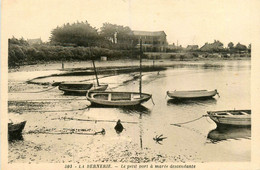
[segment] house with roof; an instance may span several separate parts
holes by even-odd
[[[155,32],[147,31],[133,31],[134,36],[139,40],[137,46],[140,47],[140,40],[142,40],[142,45],[144,53],[145,52],[166,52],[166,49],[168,45],[166,37],[167,36],[164,31],[153,31]]]
[[[41,44],[42,42],[41,38],[37,38],[35,39],[27,39],[27,41],[29,44],[30,45],[37,44]]]
[[[186,49],[190,51],[194,50],[198,50],[199,48],[199,46],[197,45],[188,45]]]

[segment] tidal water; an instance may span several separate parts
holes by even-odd
[[[112,108],[92,107],[84,108],[90,104],[84,96],[65,96],[57,88],[43,93],[23,94],[9,94],[9,112],[19,111],[23,119],[28,120],[21,140],[9,141],[9,163],[24,163],[28,162],[35,163],[92,162],[130,162],[134,163],[145,162],[216,162],[239,161],[250,161],[251,147],[251,130],[247,128],[222,131],[216,130],[216,124],[208,118],[204,117],[196,121],[178,126],[170,125],[190,121],[205,115],[207,111],[235,109],[250,109],[250,81],[251,65],[250,61],[235,61],[198,62],[169,66],[165,71],[144,73],[142,79],[142,91],[152,94],[152,99],[138,107],[130,108]],[[139,81],[131,78],[139,72],[134,73],[106,76],[100,75],[100,82],[110,84],[108,90],[119,91],[139,91]],[[177,102],[166,96],[166,91],[177,90],[200,90],[198,89],[218,90],[220,97],[216,96],[207,100],[189,100],[181,102]],[[117,119],[120,119],[125,129],[119,135],[114,129]],[[69,80],[81,80],[86,77],[75,76],[61,78]],[[49,77],[40,81],[51,82],[61,77]],[[160,135],[167,138],[157,143],[153,138]],[[105,128],[105,134],[94,134]],[[22,89],[27,92],[33,89]]]

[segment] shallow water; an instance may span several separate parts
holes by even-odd
[[[19,111],[23,114],[19,115],[27,121],[22,140],[9,141],[9,162],[48,162],[122,162],[195,162],[238,161],[250,161],[251,147],[251,129],[224,131],[218,131],[214,122],[207,118],[202,118],[196,121],[180,126],[169,125],[176,123],[186,122],[200,117],[210,110],[245,109],[250,109],[250,74],[251,66],[250,61],[220,61],[216,62],[184,64],[166,68],[168,70],[157,72],[147,72],[143,74],[143,92],[152,94],[155,105],[150,100],[139,107],[131,108],[105,108],[91,107],[81,110],[90,104],[83,96],[65,96],[57,88],[41,93],[23,94],[15,93],[9,93],[9,112]],[[174,90],[217,89],[220,95],[208,100],[190,100],[183,102],[177,102],[166,97],[166,91]],[[132,79],[133,74],[124,74],[101,78],[100,82],[108,84],[115,91],[138,91],[138,80]],[[125,128],[119,135],[115,132],[114,127],[119,118]],[[158,144],[153,138],[162,134],[166,138]],[[90,135],[102,130],[104,127],[106,135]],[[68,77],[68,80],[83,80],[83,76],[77,77]],[[49,77],[40,81],[54,81]],[[31,87],[23,91],[33,91]],[[102,120],[100,121],[83,121],[85,120]],[[16,101],[18,100],[32,100],[30,101]]]

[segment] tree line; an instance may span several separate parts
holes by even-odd
[[[106,56],[110,59],[127,58],[136,58],[139,53],[139,49],[136,46],[139,40],[134,35],[132,30],[128,27],[109,23],[104,23],[100,29],[93,27],[86,21],[84,22],[67,23],[62,26],[58,26],[51,31],[50,41],[46,43],[35,44],[31,45],[23,38],[18,39],[14,37],[9,39],[8,62],[9,66],[13,66],[25,64],[29,64],[41,62],[54,61],[65,61],[78,60],[82,61],[99,58],[101,56]],[[235,46],[231,41],[228,45],[228,48],[224,48],[222,43],[216,40],[212,43],[205,43],[205,45],[200,48],[196,46],[184,48],[180,47],[172,48],[168,48],[167,52],[189,51],[200,52],[231,52],[229,53],[251,52],[251,45],[248,47],[239,43]]]
[[[126,50],[130,50],[134,48],[138,42],[132,31],[129,27],[108,23],[104,23],[99,32],[95,27],[93,27],[86,21],[84,22],[78,22],[71,24],[68,23],[63,25],[52,30],[50,40],[50,44],[54,45],[69,46],[75,46],[92,47],[92,46],[104,48],[115,49]]]
[[[138,55],[138,51],[135,47],[137,43],[137,40],[134,36],[130,28],[114,24],[104,23],[100,30],[93,27],[87,22],[78,22],[71,24],[67,23],[62,26],[59,26],[52,30],[51,34],[50,41],[46,43],[36,44],[30,45],[24,38],[18,39],[14,37],[9,40],[8,62],[9,66],[13,66],[25,64],[31,64],[36,62],[45,61],[78,60],[83,61],[97,58],[101,56],[106,56],[112,59],[115,59],[125,57],[135,57]]]

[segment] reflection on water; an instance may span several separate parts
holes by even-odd
[[[176,99],[178,100],[174,99],[170,99],[167,101],[167,105],[188,105],[186,104],[193,105],[205,105],[216,104],[217,102],[218,101],[214,98],[204,98],[206,99],[200,98],[202,99],[186,99],[182,100]]]
[[[140,114],[147,114],[147,115],[151,114],[151,110],[142,105],[136,105],[138,106],[126,107],[122,107],[118,108],[118,109],[123,111],[124,113],[131,114],[137,113]]]
[[[111,106],[107,106],[95,105],[92,105],[88,106],[88,109],[95,108],[111,108],[112,110],[115,109],[121,111],[122,113],[131,114],[147,114],[147,115],[151,114],[151,110],[146,107],[142,105],[132,106],[126,106],[122,107],[121,105],[121,107],[117,106],[119,107]]]
[[[217,128],[213,130],[211,130],[208,134],[207,138],[213,143],[215,143],[224,140],[233,139],[246,138],[250,138],[251,136],[251,128],[249,127],[242,128],[238,128],[232,127],[233,128],[219,129]]]

